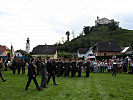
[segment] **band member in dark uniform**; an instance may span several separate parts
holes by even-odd
[[[89,77],[90,69],[90,62],[88,60],[85,64],[86,70],[86,77]]]
[[[12,62],[12,69],[14,75],[16,72],[16,65],[17,63],[15,57]]]
[[[67,58],[64,63],[64,77],[67,77],[69,75],[69,71],[70,67],[69,69],[70,64],[69,66],[69,60]]]
[[[35,65],[35,58],[32,58],[28,68],[28,76],[29,76],[27,84],[25,90],[28,90],[28,88],[30,84],[32,79],[33,79],[34,82],[36,86],[39,91],[43,89],[39,88],[39,86],[36,79]]]
[[[56,59],[53,59],[52,62],[53,67],[55,74],[57,74],[56,71],[57,73],[56,69],[57,63]]]
[[[78,68],[77,69],[78,73],[78,77],[81,77],[81,68],[83,63],[81,58],[80,60],[79,58],[78,64]]]
[[[5,63],[5,71],[7,71],[7,67],[8,61],[6,57],[5,61],[4,65]]]
[[[39,58],[38,58],[35,64],[36,64],[37,68],[37,75],[39,75],[40,71],[40,66],[41,62],[40,62]]]
[[[47,73],[46,69],[46,65],[45,60],[43,60],[41,61],[40,72],[42,77],[41,81],[41,85],[39,86],[46,88],[48,87],[46,87],[47,81],[46,73]]]
[[[22,62],[21,64],[21,59],[18,59],[17,62],[18,74],[20,74],[21,68]]]
[[[49,59],[47,62],[47,66],[48,76],[47,84],[48,84],[51,78],[52,75],[54,85],[58,85],[55,81],[55,73],[53,63],[52,65],[52,60]]]
[[[6,81],[3,77],[1,72],[3,65],[4,67],[3,61],[2,63],[3,58],[0,58],[0,77],[4,83]]]
[[[61,76],[61,72],[62,62],[60,58],[57,63],[57,77],[60,77]]]
[[[73,59],[71,63],[71,67],[72,65],[71,70],[71,76],[74,77],[76,73],[76,61]]]
[[[23,64],[21,64],[22,66],[22,74],[25,74],[25,70],[26,62],[25,63],[24,58],[21,63]]]

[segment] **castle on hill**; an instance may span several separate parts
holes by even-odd
[[[108,20],[110,19],[105,18],[105,17],[100,19],[97,15],[97,20],[95,20],[95,26],[98,26],[107,25],[113,22],[115,22],[114,19]]]

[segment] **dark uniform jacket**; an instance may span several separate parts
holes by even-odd
[[[34,74],[36,77],[35,65],[32,63],[30,63],[28,69],[28,75],[29,77],[33,77]]]
[[[53,66],[51,61],[48,61],[47,64],[47,69],[48,73],[52,73],[54,70]]]
[[[17,63],[16,60],[13,60],[12,65],[12,67],[15,67]]]
[[[0,64],[0,71],[2,68],[2,61]]]
[[[40,71],[41,75],[46,75],[46,64],[42,62],[41,63]]]

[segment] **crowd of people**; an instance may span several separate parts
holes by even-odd
[[[12,70],[13,74],[16,74],[16,69],[19,75],[22,70],[22,74],[25,74],[25,69],[27,65],[28,69],[28,81],[25,90],[28,90],[28,88],[30,84],[31,80],[33,80],[36,86],[39,91],[42,90],[42,87],[47,88],[47,86],[46,86],[49,82],[52,76],[54,85],[58,85],[55,81],[55,75],[57,75],[57,77],[63,76],[66,77],[70,75],[72,76],[70,77],[75,77],[77,72],[78,77],[81,77],[81,73],[84,72],[86,73],[86,77],[89,77],[90,72],[103,73],[107,72],[111,73],[116,76],[117,71],[118,73],[125,72],[133,73],[133,60],[129,57],[127,58],[115,59],[117,58],[106,60],[108,59],[103,59],[102,61],[96,60],[89,60],[83,61],[82,59],[74,60],[74,59],[70,61],[69,59],[60,59],[56,60],[52,59],[39,59],[31,58],[31,59],[28,63],[23,59],[14,58],[11,63],[10,69]],[[3,82],[6,81],[3,77],[1,72],[2,68],[3,65],[6,72],[7,71],[8,65],[8,60],[6,59],[1,58],[0,61],[0,76]],[[39,86],[36,79],[36,76],[41,74],[41,78],[42,76],[40,87]],[[129,69],[128,67],[129,65]]]

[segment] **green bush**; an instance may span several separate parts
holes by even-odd
[[[58,58],[63,57],[61,58],[68,59],[72,59],[73,57],[72,53],[63,52],[59,52],[58,54]]]

